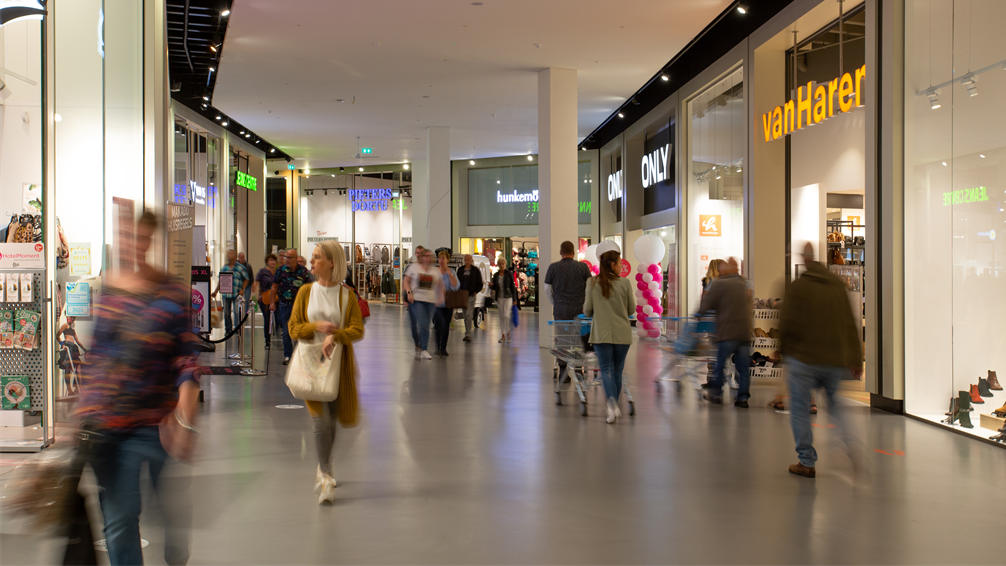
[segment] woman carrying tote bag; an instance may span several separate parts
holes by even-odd
[[[318,461],[315,491],[320,493],[319,504],[334,501],[335,479],[332,474],[331,457],[334,444],[336,418],[345,427],[355,426],[357,419],[356,367],[353,343],[364,338],[364,325],[356,293],[342,283],[346,276],[346,259],[342,247],[330,240],[317,244],[309,263],[316,282],[302,286],[295,300],[289,323],[289,336],[299,343],[288,367],[286,382],[294,396],[304,400],[313,421]]]

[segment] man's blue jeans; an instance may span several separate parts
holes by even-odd
[[[284,357],[288,357],[292,356],[293,350],[293,342],[289,334],[289,321],[292,314],[293,303],[289,303],[279,302],[277,310],[279,320],[278,321],[281,327],[283,341]]]
[[[127,436],[113,439],[115,450],[106,458],[90,461],[98,482],[100,504],[104,518],[104,530],[110,562],[113,566],[143,564],[139,523],[141,508],[140,475],[143,463],[147,462],[152,483],[158,498],[158,506],[164,511],[165,529],[165,559],[168,564],[184,564],[188,561],[191,509],[177,490],[165,490],[166,478],[161,476],[166,464],[173,462],[161,446],[158,427],[147,427]]]
[[[722,396],[722,389],[724,385],[724,372],[728,359],[733,355],[739,386],[737,401],[750,399],[750,349],[749,342],[745,341],[724,340],[717,343],[717,359],[709,389],[710,395],[717,397]]]
[[[430,327],[436,308],[434,304],[427,302],[416,301],[412,302],[415,321],[418,333],[418,345],[422,351],[428,351],[428,343],[430,335]]]
[[[407,301],[407,308],[409,316],[410,327],[412,338],[416,347],[420,346],[419,328],[417,322],[417,315],[414,302],[409,304]]]
[[[851,378],[851,368],[805,364],[792,357],[787,357],[789,395],[790,393],[790,419],[800,463],[807,467],[814,467],[818,457],[814,446],[809,413],[813,389],[823,388],[827,396],[829,413],[838,434],[848,450],[854,441],[841,409],[835,402],[837,391],[841,380]]]
[[[225,331],[228,335],[234,328],[239,327],[241,318],[237,302],[237,297],[230,298],[224,297],[223,299]]]
[[[630,346],[629,344],[594,343],[594,350],[597,355],[606,396],[610,400],[618,401],[622,388],[622,375],[624,366]]]

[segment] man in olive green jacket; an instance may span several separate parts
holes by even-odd
[[[815,261],[813,245],[807,243],[803,252],[807,269],[788,289],[783,304],[780,323],[781,347],[788,370],[788,382],[791,402],[790,413],[791,425],[800,462],[789,467],[791,473],[811,478],[815,478],[817,454],[814,448],[809,412],[812,390],[816,388],[824,388],[828,398],[829,409],[838,433],[858,468],[859,463],[852,450],[854,440],[835,401],[836,394],[841,380],[860,375],[862,371],[862,336],[855,323],[845,284],[824,265]]]

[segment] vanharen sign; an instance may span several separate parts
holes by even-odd
[[[850,112],[856,107],[862,106],[862,85],[866,75],[866,65],[854,70],[854,75],[845,73],[839,78],[813,88],[813,82],[797,89],[797,101],[791,100],[761,116],[765,142],[769,142],[809,126],[817,124],[833,116],[836,110],[835,103],[837,92],[838,110],[843,113]]]

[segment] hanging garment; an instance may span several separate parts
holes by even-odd
[[[360,244],[356,244],[355,249],[356,262],[361,264],[364,262],[363,249]]]
[[[381,259],[382,263],[386,264],[390,263],[390,251],[388,246],[384,246],[381,250]]]
[[[394,259],[400,259],[400,248],[396,246],[394,249]]]
[[[384,272],[382,279],[382,292],[385,294],[395,294],[396,292],[395,280],[394,279],[393,270],[389,269]]]

